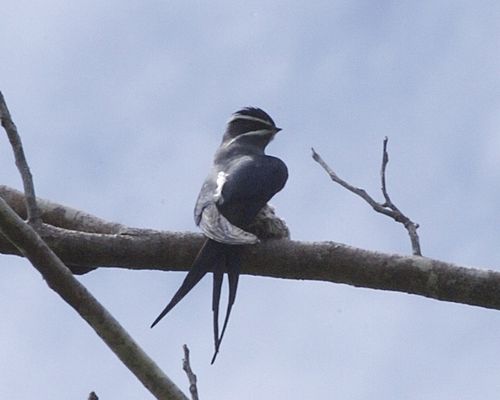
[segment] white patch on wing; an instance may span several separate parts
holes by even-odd
[[[211,204],[203,209],[199,226],[200,228],[207,237],[215,241],[226,244],[237,245],[242,245],[255,244],[259,242],[259,239],[255,235],[244,230],[232,224],[220,213],[215,204]]]
[[[216,183],[216,188],[214,194],[214,200],[216,201],[220,199],[222,195],[222,190],[224,185],[227,180],[227,178],[228,174],[223,171],[220,171],[217,176]]]

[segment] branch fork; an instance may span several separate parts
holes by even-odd
[[[0,119],[10,141],[15,157],[16,163],[23,182],[28,224],[24,222],[3,197],[0,197],[0,236],[4,237],[23,255],[28,258],[34,267],[41,273],[47,284],[67,302],[86,321],[117,356],[156,398],[161,399],[187,400],[187,398],[142,349],[138,345],[119,323],[92,295],[73,275],[67,267],[40,236],[37,230],[41,231],[43,227],[40,209],[37,204],[32,176],[23,150],[22,143],[3,96],[0,91]]]
[[[312,147],[312,157],[327,173],[333,181],[365,200],[375,211],[390,217],[404,226],[409,235],[412,248],[413,255],[422,256],[419,237],[417,231],[419,225],[415,223],[402,212],[392,201],[388,193],[386,183],[386,168],[389,161],[389,157],[387,149],[388,138],[385,136],[383,143],[383,151],[381,168],[380,172],[381,182],[381,189],[384,199],[383,203],[377,202],[363,189],[354,186],[339,177]]]

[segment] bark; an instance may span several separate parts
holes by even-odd
[[[374,289],[395,291],[419,295],[435,299],[496,309],[500,309],[500,272],[461,266],[425,257],[388,254],[361,249],[334,242],[301,242],[286,240],[270,240],[254,246],[248,246],[243,257],[242,274],[300,280],[324,281]],[[151,230],[127,228],[119,224],[115,234],[82,232],[59,228],[44,223],[40,231],[42,237],[55,253],[66,263],[83,267],[120,267],[130,269],[146,269],[172,271],[187,271],[204,239],[201,234],[178,232],[164,232]],[[4,239],[0,237],[0,252],[7,254],[21,254]],[[39,201],[43,220],[45,213],[44,200]],[[104,222],[103,231],[113,223]],[[100,231],[98,224],[93,230]]]

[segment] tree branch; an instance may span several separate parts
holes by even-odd
[[[187,398],[144,352],[114,318],[87,290],[71,273],[31,226],[25,223],[8,205],[4,200],[0,197],[0,228],[4,236],[16,246],[19,250],[43,276],[49,286],[80,314],[126,366],[145,386],[157,399],[175,399],[186,400]]]
[[[478,306],[500,310],[500,272],[464,267],[442,261],[421,257],[379,253],[332,242],[309,243],[284,240],[270,240],[246,249],[243,259],[242,273],[249,275],[302,280],[324,281],[347,284],[358,287],[395,291],[419,295],[435,299]],[[121,267],[131,269],[150,269],[170,271],[188,271],[204,239],[202,234],[166,232],[125,228],[125,234],[99,234],[67,230],[43,224],[41,235],[58,256],[67,263],[90,267]],[[21,255],[19,251],[0,237],[0,253]]]
[[[33,181],[17,129],[11,117],[3,96],[0,91],[0,121],[6,131],[14,153],[17,166],[21,175],[24,187],[25,207],[28,217],[28,223],[24,222],[2,197],[0,197],[0,241],[5,240],[21,254],[30,260],[33,266],[41,273],[47,284],[67,302],[94,330],[123,363],[144,385],[156,398],[161,399],[187,400],[187,398],[137,344],[118,322],[87,290],[80,282],[76,280],[70,271],[43,240],[34,228],[41,231],[43,227],[41,211],[37,205]],[[80,221],[80,226],[89,224],[89,218],[79,218],[69,211],[64,214],[63,220],[75,220]],[[10,199],[19,199],[19,193]],[[50,218],[53,213],[47,213]],[[44,206],[50,207],[51,203]]]
[[[184,343],[183,347],[184,353],[183,365],[183,369],[186,373],[190,384],[189,388],[191,395],[191,400],[199,400],[198,392],[197,387],[197,377],[193,372],[190,365],[190,361],[189,354],[190,356],[189,348]]]
[[[389,159],[387,151],[387,146],[388,138],[385,136],[383,144],[383,156],[381,170],[382,191],[385,201],[384,203],[377,202],[363,189],[355,187],[350,184],[339,177],[329,166],[316,151],[312,147],[312,157],[328,174],[333,181],[339,184],[348,190],[362,198],[376,211],[392,218],[397,222],[402,223],[408,232],[411,242],[413,255],[421,256],[421,250],[417,231],[418,225],[412,221],[397,208],[391,200],[387,192],[385,175],[386,169]]]
[[[6,132],[14,153],[16,165],[21,175],[24,189],[26,195],[25,199],[28,212],[28,223],[32,224],[33,226],[38,227],[41,223],[40,213],[36,201],[36,197],[33,183],[33,179],[23,149],[21,139],[17,131],[17,128],[12,119],[3,95],[0,90],[0,116],[1,124],[4,128]]]
[[[399,210],[399,209],[391,200],[386,187],[386,168],[389,161],[389,158],[387,150],[388,137],[385,137],[383,143],[383,156],[381,170],[381,188],[385,201],[382,206],[390,209],[394,212],[393,217],[395,220],[403,224],[407,230],[410,237],[412,247],[413,255],[422,255],[421,250],[419,237],[417,231],[419,225],[415,223]]]
[[[66,229],[94,233],[116,234],[124,232],[128,229],[123,224],[109,222],[88,213],[44,199],[38,197],[37,202],[41,218],[44,223]],[[25,198],[22,192],[4,185],[0,185],[0,195],[21,218],[26,218],[27,215]]]

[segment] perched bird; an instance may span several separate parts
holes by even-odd
[[[151,327],[157,324],[203,277],[208,272],[213,272],[213,295],[212,302],[215,351],[211,363],[215,362],[235,299],[241,262],[240,258],[243,245],[251,245],[259,242],[259,237],[280,236],[288,236],[288,230],[283,222],[274,215],[274,210],[266,203],[285,186],[288,176],[287,166],[279,159],[265,154],[265,148],[280,130],[269,115],[259,108],[248,107],[240,110],[233,114],[228,123],[220,146],[215,154],[213,166],[200,191],[194,211],[194,220],[207,238],[182,284],[169,303],[153,323]],[[222,330],[219,336],[219,305],[224,272],[228,274],[229,294],[227,308]],[[259,232],[263,226],[273,226],[278,232]]]

